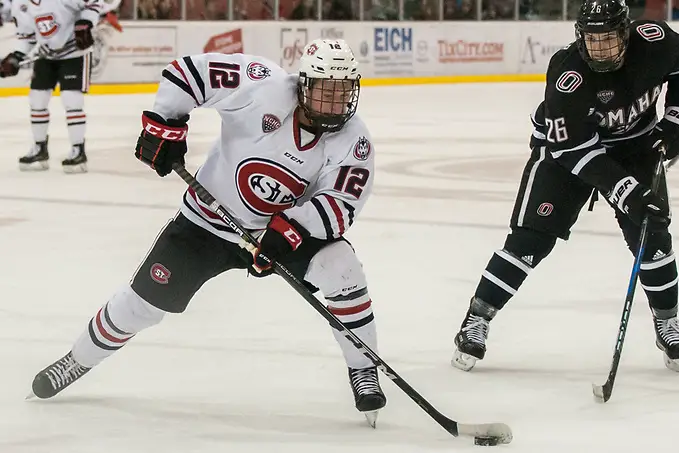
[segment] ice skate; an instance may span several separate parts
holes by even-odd
[[[85,374],[91,369],[80,365],[73,357],[71,351],[63,357],[38,373],[35,377],[32,384],[32,393],[28,395],[27,399],[35,397],[43,399],[51,398],[73,383]]]
[[[386,404],[386,398],[380,387],[376,367],[371,367],[364,369],[355,369],[349,368],[349,376],[351,385],[355,400],[355,405],[358,410],[364,414],[371,427],[375,428],[379,409],[383,408]]]
[[[49,166],[48,141],[46,140],[43,142],[36,142],[31,149],[29,153],[19,159],[19,167],[21,171],[41,171],[48,170]]]
[[[64,172],[69,174],[78,173],[84,173],[88,171],[87,164],[87,157],[85,153],[85,147],[84,143],[80,144],[73,145],[70,156],[62,161],[62,165]]]
[[[672,371],[679,372],[679,321],[677,317],[676,309],[672,310],[657,310],[653,310],[654,325],[656,336],[656,345],[663,353],[666,367]]]
[[[457,334],[454,341],[457,348],[454,352],[451,364],[455,367],[464,371],[470,371],[475,365],[477,361],[484,358],[486,351],[486,346],[485,342],[488,337],[490,320],[494,317],[497,312],[496,308],[477,298],[472,298],[471,304],[460,330]]]

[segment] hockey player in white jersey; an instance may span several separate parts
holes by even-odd
[[[85,151],[85,138],[86,116],[84,110],[84,94],[89,90],[91,65],[89,48],[93,45],[92,27],[99,22],[101,7],[100,0],[12,0],[12,15],[17,27],[18,47],[0,62],[0,77],[10,77],[18,74],[21,62],[33,51],[37,50],[38,59],[34,62],[33,73],[30,84],[29,101],[31,113],[31,126],[34,142],[28,154],[19,159],[20,170],[45,170],[49,168],[48,138],[49,113],[48,105],[57,82],[60,86],[62,103],[66,113],[66,120],[71,149],[67,158],[62,161],[63,170],[68,173],[87,172],[87,159]]]
[[[331,312],[373,350],[378,348],[371,300],[361,264],[344,234],[355,221],[370,194],[374,176],[374,152],[366,126],[355,114],[359,97],[360,77],[353,53],[344,41],[315,40],[305,47],[299,75],[289,74],[269,60],[246,55],[206,54],[179,58],[165,68],[152,111],[145,111],[142,116],[143,129],[136,147],[136,156],[162,176],[169,174],[174,163],[184,163],[189,114],[195,107],[215,108],[223,120],[220,137],[195,177],[248,229],[260,235],[260,247],[251,254],[238,247],[239,237],[188,189],[179,212],[164,228],[130,283],[118,291],[96,314],[69,353],[39,373],[33,383],[33,393],[42,399],[54,396],[129,341],[136,333],[160,322],[166,313],[182,313],[196,291],[208,280],[230,269],[247,269],[258,277],[271,273],[270,262],[280,262],[313,289],[322,291]],[[345,358],[356,406],[374,426],[376,411],[386,404],[374,364],[337,331],[332,330]]]

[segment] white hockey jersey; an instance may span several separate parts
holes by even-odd
[[[178,118],[197,107],[214,108],[222,118],[221,134],[197,174],[197,180],[248,230],[264,230],[272,215],[281,211],[298,222],[314,237],[322,239],[339,238],[352,225],[371,192],[374,175],[374,150],[366,127],[356,114],[339,132],[314,135],[303,130],[297,121],[297,75],[291,75],[274,63],[263,58],[240,54],[229,55],[211,53],[178,58],[164,69],[153,110],[165,118]],[[191,221],[226,240],[237,242],[239,238],[189,189],[184,196],[181,212]]]
[[[76,21],[80,19],[89,20],[94,26],[98,25],[101,8],[101,0],[12,0],[12,14],[17,27],[16,33],[19,43],[16,50],[28,55],[36,44],[39,55],[47,59],[59,60],[78,57],[87,52],[77,48],[75,43],[74,26]]]

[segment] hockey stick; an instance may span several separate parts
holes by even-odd
[[[638,250],[634,262],[631,274],[624,306],[619,326],[617,339],[615,345],[613,358],[607,381],[602,385],[592,384],[593,393],[596,401],[602,403],[607,402],[611,397],[621,356],[631,311],[635,291],[639,274],[642,257],[645,251],[648,235],[648,216],[646,216],[642,222]],[[651,189],[654,193],[658,190],[663,172],[665,168],[664,163],[665,148],[663,146],[660,150],[660,157],[656,166],[651,184]],[[668,169],[675,163],[676,159],[674,159],[667,164]]]
[[[477,424],[465,424],[449,419],[437,410],[402,378],[357,336],[340,322],[335,315],[330,312],[323,303],[316,298],[289,270],[279,263],[273,263],[273,269],[291,286],[322,316],[329,322],[331,326],[339,331],[358,349],[368,358],[390,379],[443,428],[454,436],[471,436],[485,440],[494,445],[498,443],[508,444],[512,439],[512,432],[508,425],[501,423]],[[242,228],[237,220],[224,208],[213,197],[181,164],[174,164],[173,169],[195,192],[199,199],[205,203],[215,213],[246,243],[257,246],[258,242],[249,232]]]
[[[28,58],[23,59],[20,63],[19,61],[19,67],[23,67],[31,64],[36,62],[39,59],[44,57],[38,53],[29,53]],[[93,52],[93,46],[88,47],[90,48],[85,49],[83,55],[85,55]]]

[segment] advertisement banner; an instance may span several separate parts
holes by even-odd
[[[439,75],[511,73],[515,72],[518,43],[518,30],[514,23],[497,23],[490,27],[485,27],[483,23],[465,23],[460,26],[450,27],[445,24],[439,28],[435,42],[437,67],[433,71],[435,75]]]
[[[284,69],[289,72],[293,72],[298,70],[300,58],[305,45],[314,38],[310,38],[309,28],[302,26],[296,27],[281,27],[278,38],[279,46],[279,53],[278,58],[269,58],[277,62]]]
[[[559,50],[570,44],[574,39],[574,32],[572,24],[568,23],[561,23],[556,26],[554,24],[522,22],[520,38],[519,63],[518,72],[532,74],[545,73],[549,62],[552,56]]]
[[[354,51],[364,78],[379,78],[501,74],[543,74],[552,55],[573,40],[573,25],[569,22],[340,22],[298,22],[222,21],[187,22],[123,21],[123,33],[107,29],[98,31],[93,52],[93,81],[100,84],[158,82],[163,67],[177,57],[208,52],[252,54],[268,58],[290,72],[297,72],[304,45],[316,38],[345,39]],[[15,49],[14,27],[9,25],[0,28],[0,58]],[[31,79],[31,66],[22,69],[16,77],[0,79],[0,87],[26,87]]]
[[[112,33],[109,40],[104,44],[108,52],[99,59],[93,79],[94,83],[146,83],[159,81],[162,69],[178,56],[177,49],[178,32],[177,26],[167,25],[149,27],[135,24],[126,26],[122,33]]]

